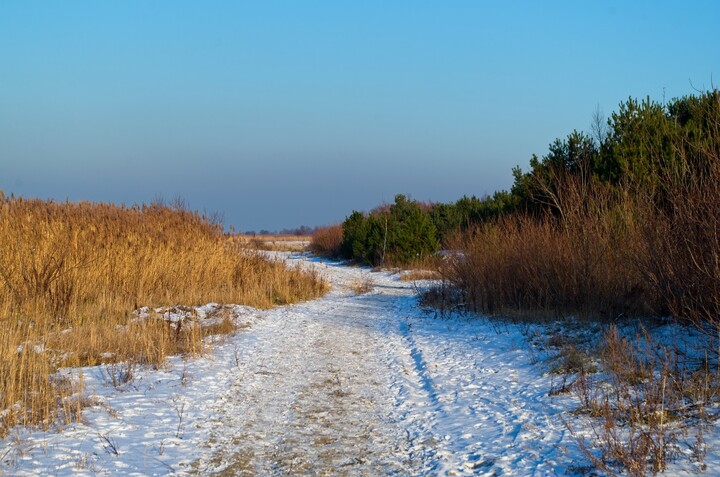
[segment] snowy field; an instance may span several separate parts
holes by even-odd
[[[443,320],[418,308],[415,283],[399,281],[397,274],[346,267],[305,257],[294,257],[324,274],[334,287],[326,297],[311,302],[264,311],[238,307],[239,332],[215,340],[207,356],[192,359],[172,358],[161,370],[135,369],[129,383],[113,385],[108,366],[64,371],[76,375],[83,374],[88,402],[83,421],[46,432],[18,429],[0,443],[1,475],[132,475],[329,475],[352,476],[576,475],[589,465],[563,422],[577,405],[572,395],[549,397],[548,393],[559,378],[548,375],[544,357],[528,345],[529,328],[488,322],[481,318],[455,317]],[[707,456],[709,476],[719,467],[716,447]],[[353,290],[358,283],[372,283],[372,291],[358,296]],[[692,475],[675,466],[669,475]]]

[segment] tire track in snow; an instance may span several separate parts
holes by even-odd
[[[431,405],[440,413],[444,412],[439,401],[435,387],[431,376],[427,371],[427,364],[424,359],[421,351],[417,346],[411,334],[411,326],[407,323],[403,321],[400,325],[400,332],[407,342],[411,357],[414,364],[415,371],[419,378],[421,387],[426,393]]]

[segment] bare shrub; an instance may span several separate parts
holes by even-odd
[[[640,275],[627,257],[628,231],[614,229],[613,216],[604,217],[587,217],[574,228],[563,227],[553,216],[540,219],[523,216],[505,218],[482,226],[454,243],[463,252],[451,260],[447,278],[464,292],[466,303],[471,309],[491,314],[540,313],[551,316],[573,314],[585,316],[614,317],[623,314],[647,314],[649,298]]]
[[[667,203],[653,207],[651,216],[644,224],[644,241],[649,253],[644,254],[638,264],[648,282],[663,299],[666,310],[674,316],[682,318],[715,339],[720,328],[720,159],[716,155],[703,172],[686,175],[671,185],[667,195]],[[712,349],[717,350],[717,342]]]
[[[331,258],[338,258],[341,254],[341,248],[343,236],[343,231],[342,224],[336,224],[330,226],[317,228],[313,234],[309,247],[311,252],[319,256]]]
[[[430,287],[420,294],[420,304],[422,307],[435,312],[437,316],[444,318],[452,313],[460,312],[464,312],[465,308],[460,291],[456,287],[444,280]]]

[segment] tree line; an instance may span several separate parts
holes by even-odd
[[[640,100],[629,98],[605,122],[596,112],[590,133],[575,130],[563,138],[554,139],[543,156],[532,155],[527,170],[516,167],[512,170],[514,180],[510,190],[502,190],[485,197],[463,197],[452,203],[422,203],[401,195],[396,196],[394,203],[380,206],[367,213],[353,211],[342,224],[342,244],[336,251],[341,257],[373,265],[387,263],[402,264],[434,254],[458,235],[506,216],[521,216],[539,219],[551,216],[567,223],[575,215],[597,205],[588,194],[601,195],[618,205],[630,197],[650,199],[657,207],[668,207],[670,190],[689,178],[708,173],[720,147],[718,120],[720,116],[720,102],[718,89],[661,103],[647,98]]]

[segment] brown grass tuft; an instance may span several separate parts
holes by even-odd
[[[364,278],[353,281],[348,287],[357,295],[369,293],[375,288],[376,284],[371,276],[365,276]]]

